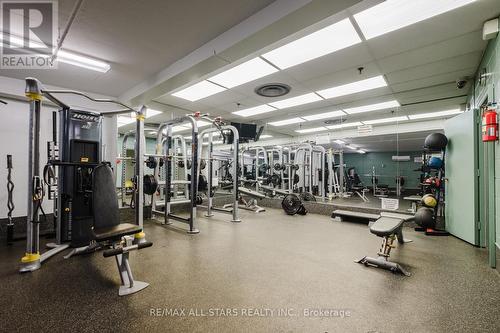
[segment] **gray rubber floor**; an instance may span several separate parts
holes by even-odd
[[[60,255],[45,263],[41,270],[23,275],[17,273],[17,263],[23,252],[23,243],[0,248],[0,296],[1,331],[57,332],[61,331],[170,332],[500,332],[500,279],[497,272],[487,267],[486,252],[452,237],[428,237],[408,229],[405,236],[414,242],[397,248],[392,257],[412,272],[412,277],[403,277],[381,270],[354,263],[354,259],[367,255],[375,255],[381,240],[369,233],[366,225],[333,221],[326,216],[314,215],[288,217],[280,210],[269,209],[264,213],[242,212],[243,223],[231,224],[227,215],[218,215],[210,220],[200,218],[201,233],[195,236],[147,222],[145,231],[155,247],[132,253],[131,260],[136,279],[149,282],[151,286],[137,294],[122,298],[117,295],[119,279],[113,258],[104,258],[100,253],[64,260]],[[331,309],[330,317],[316,313],[307,317],[306,309]]]

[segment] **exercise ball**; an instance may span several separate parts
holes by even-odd
[[[421,200],[422,205],[426,206],[427,207],[433,208],[437,206],[437,201],[436,197],[432,194],[427,194],[423,196]]]
[[[434,169],[439,169],[443,166],[443,162],[441,158],[437,157],[431,157],[428,161],[427,165],[431,168]]]
[[[441,183],[440,184],[440,179],[437,177],[430,177],[424,180],[424,184],[430,185],[430,187],[437,188],[439,188]]]
[[[433,209],[426,207],[420,207],[415,214],[415,223],[420,226],[424,228],[434,228],[436,224],[434,217],[434,213]]]
[[[424,144],[424,148],[432,150],[441,150],[445,148],[448,142],[447,138],[444,134],[440,133],[432,133],[425,138]]]

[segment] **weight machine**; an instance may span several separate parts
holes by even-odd
[[[41,264],[51,257],[71,247],[73,248],[72,254],[94,251],[104,246],[113,248],[103,251],[104,257],[115,256],[122,283],[119,296],[137,292],[149,285],[133,279],[128,258],[129,252],[151,246],[152,242],[147,242],[143,230],[143,173],[142,152],[144,148],[144,140],[136,140],[135,153],[135,193],[136,207],[134,224],[120,222],[118,204],[111,168],[103,162],[104,150],[102,146],[101,131],[102,117],[133,112],[136,116],[136,131],[144,139],[143,130],[146,107],[142,106],[138,111],[118,101],[106,99],[95,99],[83,93],[69,90],[46,90],[36,78],[26,78],[25,96],[30,100],[28,159],[28,175],[29,179],[28,194],[27,230],[26,254],[22,257],[20,272],[30,272],[41,268]],[[58,112],[59,128],[57,132],[57,120],[53,112],[53,141],[48,143],[48,162],[44,170],[43,180],[40,171],[40,123],[41,103],[43,96],[61,108]],[[39,232],[40,214],[45,192],[44,181],[48,188],[49,199],[54,199],[54,215],[56,223],[56,242],[46,245],[51,249],[40,255],[40,236]],[[122,106],[124,110],[105,112],[76,111],[53,95],[64,94],[78,95],[97,103],[110,103]]]

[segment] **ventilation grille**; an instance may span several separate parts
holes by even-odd
[[[288,85],[280,83],[273,83],[269,84],[265,84],[255,88],[255,93],[261,96],[266,97],[279,97],[285,95],[289,93],[291,89]]]

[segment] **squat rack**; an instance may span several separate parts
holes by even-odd
[[[198,160],[198,127],[197,120],[203,116],[199,113],[194,114],[181,117],[161,124],[158,129],[156,140],[156,154],[160,155],[164,154],[165,160],[164,168],[165,176],[165,185],[164,192],[165,198],[164,219],[163,224],[168,225],[172,224],[171,219],[184,223],[189,225],[188,234],[196,234],[200,232],[196,227],[196,218],[197,204],[196,200],[198,187],[198,180],[196,176],[198,175],[198,163],[193,162]],[[190,197],[189,201],[190,207],[190,216],[186,218],[171,213],[171,204],[172,168],[172,163],[176,158],[176,151],[172,156],[170,152],[173,146],[172,129],[174,125],[179,125],[186,122],[190,123],[192,127],[191,164],[191,179],[187,182],[190,186]],[[165,150],[163,153],[163,131],[166,130],[166,141]],[[154,214],[159,212],[153,209]],[[156,168],[155,175],[156,177]]]
[[[202,118],[209,120],[218,127],[204,129],[199,135],[199,141],[203,142],[204,135],[208,135],[208,168],[207,172],[208,192],[207,217],[213,216],[212,210],[224,213],[232,213],[232,218],[231,222],[241,222],[238,203],[239,197],[239,178],[238,174],[239,168],[238,158],[239,150],[239,133],[235,126],[229,125],[219,125],[217,119],[213,120],[205,116]],[[213,207],[212,189],[213,183],[213,163],[214,159],[213,148],[213,132],[222,132],[224,131],[231,131],[233,136],[232,150],[233,156],[232,168],[233,178],[233,188],[232,192],[233,200],[232,208],[228,209]],[[201,160],[197,160],[198,168],[198,178],[200,174],[200,164]],[[202,146],[199,146],[199,156],[201,156]]]

